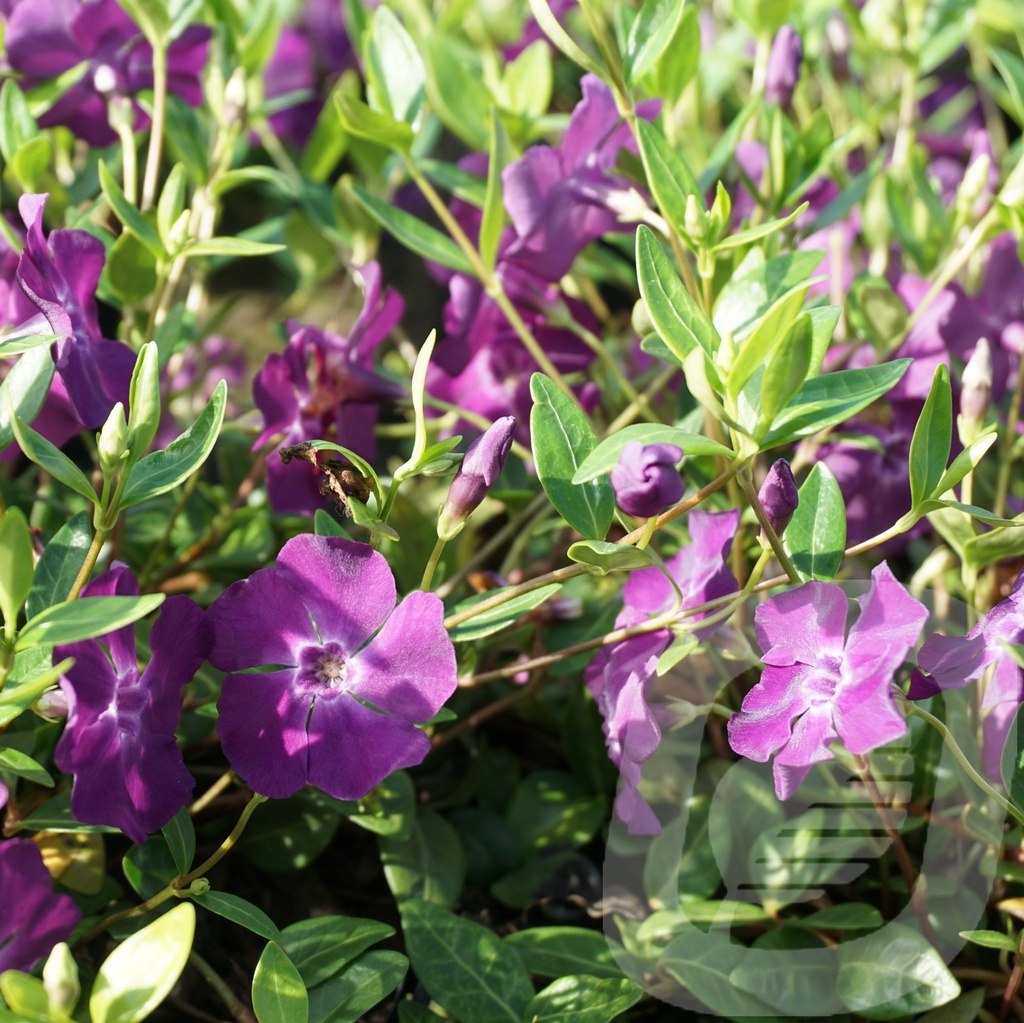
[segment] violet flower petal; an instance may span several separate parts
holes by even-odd
[[[789,665],[797,662],[808,665],[823,664],[827,658],[839,663],[843,652],[847,605],[845,594],[838,585],[813,581],[762,602],[755,611],[755,630],[758,641],[764,651],[762,662],[772,665]]]

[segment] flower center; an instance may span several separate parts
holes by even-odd
[[[297,684],[310,696],[330,699],[346,691],[349,673],[346,652],[336,643],[328,641],[320,645],[306,647],[301,651],[296,679]]]
[[[324,652],[316,661],[313,668],[314,674],[318,681],[332,688],[339,688],[347,676],[348,669],[343,658],[336,654],[329,652]]]

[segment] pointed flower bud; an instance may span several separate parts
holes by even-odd
[[[798,33],[790,25],[783,25],[776,34],[770,51],[765,82],[765,96],[767,100],[776,102],[784,109],[788,110],[791,106],[793,94],[799,78],[803,52],[802,42]]]
[[[98,451],[101,469],[105,475],[111,475],[116,472],[127,453],[128,428],[122,403],[118,401],[111,411],[98,436]]]
[[[784,459],[778,459],[771,467],[766,475],[758,494],[758,499],[770,524],[777,535],[782,535],[798,506],[799,498],[797,487],[789,463]]]
[[[619,507],[628,514],[641,518],[656,516],[681,499],[685,488],[677,467],[684,453],[678,446],[662,443],[644,446],[640,441],[631,441],[623,447],[618,465],[611,471],[610,477]]]
[[[52,950],[42,970],[42,979],[51,1013],[69,1016],[74,1009],[81,993],[77,966],[68,945],[64,942],[59,942]]]
[[[960,402],[961,428],[965,435],[965,443],[975,439],[978,429],[982,426],[990,404],[993,378],[993,371],[990,346],[987,338],[980,338],[964,370]]]
[[[438,537],[447,542],[459,533],[470,516],[482,501],[501,473],[512,443],[516,422],[515,417],[507,416],[496,421],[468,448],[458,471],[452,481],[446,501],[438,522]]]

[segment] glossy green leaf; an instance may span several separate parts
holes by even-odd
[[[840,944],[837,951],[839,963],[836,992],[850,1010],[871,1020],[897,1019],[942,1005],[960,995],[960,986],[932,945],[917,931],[891,921],[879,931],[853,942]]]
[[[405,246],[424,258],[441,264],[459,272],[474,275],[472,264],[458,246],[445,235],[412,215],[389,204],[357,185],[352,185],[352,192],[359,203],[375,220]]]
[[[528,975],[518,956],[488,928],[461,918],[428,902],[412,899],[402,906],[402,925],[408,952],[417,977],[433,999],[455,1018],[480,1023],[520,1023],[534,992]]]
[[[644,0],[632,26],[627,44],[624,62],[627,84],[635,84],[657,64],[674,38],[686,5],[680,0]]]
[[[10,1011],[0,1010],[0,1019],[5,1023],[38,1023],[51,1020],[48,995],[40,979],[13,969],[0,972],[0,992]]]
[[[570,560],[588,566],[597,574],[606,574],[615,571],[630,571],[646,567],[653,564],[653,559],[648,551],[633,546],[602,541],[587,540],[574,543],[568,548],[567,555]]]
[[[562,584],[555,583],[521,594],[450,629],[449,636],[454,642],[470,642],[503,630],[525,614],[540,606],[562,589]],[[452,608],[450,614],[455,615],[467,610],[479,603],[498,594],[502,590],[491,590],[463,600]]]
[[[172,24],[169,4],[164,0],[118,0],[118,4],[141,29],[147,40],[153,46],[165,46],[170,42]]]
[[[745,246],[783,230],[807,209],[808,203],[804,202],[785,217],[769,221],[726,236],[714,246],[715,253]]]
[[[15,440],[14,426],[12,420],[12,414],[23,423],[31,423],[39,411],[48,393],[54,374],[54,366],[49,349],[45,346],[32,349],[17,361],[4,378],[0,388],[0,447],[5,447]]]
[[[243,927],[252,932],[271,941],[281,941],[281,933],[271,919],[261,910],[246,900],[229,892],[211,890],[202,895],[192,895],[193,900],[204,908]]]
[[[395,541],[400,539],[398,532],[374,514],[363,502],[351,495],[347,495],[347,502],[348,508],[352,515],[353,522],[375,534],[383,536]]]
[[[17,749],[0,747],[0,770],[28,780],[47,787],[53,787],[55,783],[49,773],[44,767],[31,757]]]
[[[388,950],[376,950],[365,953],[344,969],[341,974],[330,979],[309,991],[309,1023],[356,1023],[367,1018],[365,1014],[394,991],[408,971],[409,960],[400,953]]]
[[[547,0],[529,0],[530,10],[543,32],[560,51],[585,70],[602,78],[606,75],[604,70],[580,48],[562,26],[557,18],[553,13]]]
[[[15,673],[8,681],[0,695],[0,729],[10,723],[32,704],[44,691],[57,683],[61,676],[73,666],[75,658],[67,658],[50,667],[51,647],[45,646],[24,651],[16,658]],[[36,662],[34,669],[23,675],[20,672],[20,663],[23,658],[28,658]],[[26,821],[22,821],[21,826],[27,826]],[[41,655],[42,662],[37,662]]]
[[[656,126],[644,119],[638,119],[637,124],[639,147],[649,183],[661,213],[677,232],[682,232],[685,226],[687,198],[691,195],[696,196],[701,208],[705,208],[705,201],[692,172],[681,155],[672,148]]]
[[[1018,124],[1024,126],[1024,63],[1020,56],[1007,50],[992,46],[988,48],[990,58],[1002,77],[1008,88],[1012,108],[1011,112]]]
[[[336,92],[335,97],[340,119],[345,130],[351,135],[400,152],[408,152],[411,148],[413,140],[413,132],[409,125],[386,114],[372,109],[365,103],[343,92]]]
[[[846,543],[846,515],[844,499],[834,475],[824,462],[816,462],[799,491],[799,504],[783,536],[783,543],[803,581],[816,580],[829,582],[834,579],[841,565]]]
[[[609,1023],[637,1002],[643,995],[643,989],[628,979],[603,979],[585,975],[570,975],[558,979],[538,993],[528,1004],[524,1017],[532,1023]]]
[[[153,611],[163,603],[166,594],[145,594],[140,596],[88,597],[53,605],[29,620],[20,632],[16,645],[19,651],[35,645],[52,644],[66,644],[103,635],[136,621]]]
[[[876,907],[863,903],[850,902],[834,905],[799,918],[785,920],[787,926],[812,929],[845,931],[876,930],[882,926],[884,922],[882,915]]]
[[[92,537],[89,514],[83,510],[71,518],[48,542],[37,564],[27,602],[27,613],[30,619],[52,605],[65,601],[84,562]]]
[[[206,256],[249,257],[263,256],[285,251],[286,246],[274,243],[266,243],[239,237],[221,236],[189,243],[180,253],[187,258]]]
[[[662,443],[675,445],[682,449],[685,457],[719,456],[731,459],[734,453],[723,444],[701,435],[691,433],[675,427],[644,423],[626,427],[603,440],[584,460],[572,478],[572,483],[581,483],[609,473],[618,463],[622,450],[628,443],[637,441],[645,445]]]
[[[479,53],[459,38],[438,34],[431,34],[424,39],[424,49],[430,68],[427,87],[432,109],[445,126],[474,151],[488,150],[489,129],[488,125],[493,99],[484,79],[479,62]]]
[[[10,418],[14,436],[23,453],[57,480],[94,503],[98,503],[98,497],[86,476],[68,456],[22,421],[15,412]]]
[[[211,190],[215,195],[220,196],[246,184],[272,184],[282,195],[295,200],[300,196],[295,182],[283,172],[275,168],[261,165],[235,168],[217,176],[211,184]]]
[[[313,988],[337,973],[372,945],[393,935],[396,931],[390,925],[376,920],[332,915],[303,920],[284,929],[281,933],[279,943],[298,970],[307,988]]]
[[[416,813],[416,793],[411,777],[404,771],[395,771],[372,789],[360,800],[343,804],[343,811],[352,823],[375,834],[393,837],[398,840],[403,840],[411,834]]]
[[[968,930],[959,932],[959,936],[972,943],[981,947],[1007,951],[1015,954],[1019,948],[1019,941],[1010,935],[995,931],[981,929],[983,930]]]
[[[25,818],[19,822],[19,828],[29,831],[50,831],[62,833],[119,833],[118,829],[110,826],[82,824],[73,817],[70,807],[70,793],[60,793],[48,799],[34,810]]]
[[[368,79],[382,109],[399,121],[415,127],[419,120],[425,97],[426,71],[421,57],[408,33],[393,12],[385,5],[374,10],[371,22],[370,37],[365,53]]]
[[[100,185],[107,201],[126,230],[130,231],[157,259],[162,259],[167,255],[157,230],[127,198],[121,188],[114,179],[105,163],[100,159],[98,168]]]
[[[615,959],[615,944],[601,932],[584,928],[568,926],[542,926],[518,930],[508,935],[503,943],[514,950],[530,973],[549,978],[556,978],[574,974],[582,974],[602,978],[621,978],[623,974]]]
[[[813,330],[810,316],[804,313],[792,324],[769,361],[761,380],[760,393],[761,414],[757,432],[767,431],[778,412],[787,406],[810,375],[813,352]]]
[[[18,508],[9,506],[0,519],[0,612],[3,616],[8,638],[12,637],[17,626],[18,617],[31,589],[35,564],[33,545],[24,513]]]
[[[57,339],[59,335],[45,334],[6,337],[0,336],[0,358],[12,358],[25,352],[42,347],[51,345]]]
[[[762,441],[762,448],[768,448],[791,442],[813,434],[843,421],[861,410],[892,388],[903,375],[912,360],[901,359],[862,369],[844,370],[827,374],[807,381],[786,408],[776,419],[771,430]]]
[[[196,836],[191,817],[183,806],[161,830],[180,875],[186,874],[192,866],[196,847]]]
[[[217,385],[206,407],[193,424],[165,449],[151,453],[132,466],[128,482],[124,490],[120,506],[124,508],[167,492],[183,482],[205,462],[217,440],[224,416],[227,391],[227,384],[222,379]]]
[[[306,1023],[309,1017],[309,1000],[299,972],[279,946],[272,940],[266,947],[256,967],[252,985],[252,1001],[254,1013],[259,1023]]]
[[[411,832],[406,839],[383,835],[379,839],[381,858],[387,883],[400,906],[409,900],[425,900],[438,906],[449,907],[454,904],[462,890],[465,871],[465,860],[463,848],[457,832],[441,815],[421,807],[417,811]]]
[[[531,393],[534,403],[531,413],[530,426],[538,477],[554,507],[570,525],[584,536],[591,539],[603,539],[611,523],[614,510],[614,498],[610,482],[602,477],[580,485],[573,484],[572,479],[582,463],[598,443],[590,422],[579,406],[542,373],[535,373],[531,379]]]
[[[951,447],[953,419],[952,398],[948,367],[942,363],[936,368],[929,394],[915,428],[911,443],[909,459],[909,474],[913,506],[916,507],[933,495],[946,470]]]
[[[186,963],[192,944],[195,926],[195,909],[190,903],[184,903],[177,906],[125,940],[109,955],[100,968],[93,985],[89,1001],[89,1010],[93,1023],[134,1023],[147,1017],[164,1000],[176,983]]]
[[[31,113],[26,98],[20,87],[13,78],[7,78],[0,89],[0,152],[6,162],[10,163],[15,154],[23,144],[39,135],[39,129],[35,119]]]
[[[162,190],[157,205],[157,228],[164,247],[170,251],[170,236],[174,226],[184,211],[186,194],[188,183],[188,172],[183,163],[177,163],[170,172]]]
[[[942,476],[932,492],[935,497],[940,497],[962,481],[965,476],[976,467],[998,438],[997,432],[993,431],[975,440],[957,455]]]

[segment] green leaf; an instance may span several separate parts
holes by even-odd
[[[260,242],[238,237],[222,236],[190,243],[180,252],[185,258],[208,256],[251,257],[269,255],[286,250],[286,245]]]
[[[15,659],[15,676],[10,679],[0,695],[0,727],[6,726],[23,712],[48,688],[56,684],[59,679],[74,663],[74,658],[67,658],[52,667],[49,663],[52,655],[50,647],[38,647],[24,652]],[[36,667],[21,675],[21,662],[25,657],[36,663]]]
[[[447,128],[460,138],[472,149],[478,151],[488,149],[489,131],[488,127],[489,111],[493,103],[490,91],[484,81],[478,53],[457,39],[439,34],[432,34],[425,37],[424,44],[430,70],[427,86],[432,109]]]
[[[212,912],[241,926],[254,933],[271,941],[280,941],[281,933],[271,919],[261,910],[246,900],[228,892],[209,890],[205,894],[191,896],[199,905]]]
[[[31,831],[51,831],[63,833],[119,833],[117,828],[104,825],[91,825],[79,823],[73,816],[70,807],[70,793],[62,793],[52,797],[19,822],[19,829]]]
[[[14,79],[7,78],[0,89],[0,153],[8,164],[23,144],[39,135],[39,129],[35,119],[31,113],[24,94]]]
[[[389,836],[379,836],[381,860],[389,887],[400,907],[409,900],[424,900],[443,907],[452,907],[462,890],[465,871],[465,856],[458,834],[448,821],[435,812],[419,807],[410,835],[405,839]]]
[[[389,836],[400,840],[408,837],[412,831],[416,808],[416,794],[412,779],[405,771],[395,771],[358,801],[344,804],[344,812],[351,822],[375,834]]]
[[[100,968],[93,985],[89,1001],[89,1010],[93,1023],[134,1023],[150,1015],[171,991],[186,963],[192,944],[195,926],[195,909],[190,903],[184,903],[177,906],[125,940],[109,955]]]
[[[216,442],[224,417],[227,389],[225,381],[221,380],[217,385],[206,407],[193,424],[165,449],[148,454],[133,466],[119,506],[125,508],[169,491],[181,483],[202,466]]]
[[[25,352],[45,346],[50,346],[60,335],[44,334],[42,335],[30,335],[5,337],[0,337],[0,358],[12,358]]]
[[[838,484],[832,472],[824,462],[817,462],[799,490],[799,504],[783,536],[783,543],[803,581],[816,580],[829,582],[834,579],[841,565],[845,548],[847,531],[845,503]]]
[[[513,60],[506,63],[502,80],[505,92],[504,108],[517,114],[529,123],[544,116],[550,107],[553,90],[553,62],[552,51],[544,39],[536,39]]]
[[[1007,85],[1012,105],[1011,113],[1019,125],[1024,125],[1024,63],[1019,56],[1006,50],[994,46],[987,48],[990,58]]]
[[[478,615],[450,629],[449,636],[454,642],[470,642],[503,630],[525,614],[546,602],[563,588],[561,583],[555,583],[529,591],[502,604]],[[485,600],[494,596],[503,591],[497,589],[478,594],[460,602],[451,609],[451,615],[458,614]]]
[[[48,1021],[52,1018],[50,1014],[49,996],[40,979],[13,969],[9,969],[0,973],[0,992],[10,1011],[0,1010],[0,1019],[7,1023],[37,1023],[37,1021]]]
[[[347,504],[355,523],[367,529],[372,533],[383,536],[395,541],[400,539],[398,532],[370,511],[364,503],[352,495],[347,495]]]
[[[786,333],[765,369],[761,382],[760,393],[761,416],[757,432],[767,431],[778,412],[787,406],[811,373],[813,353],[813,332],[811,317],[805,312],[799,316]]]
[[[411,148],[413,140],[413,132],[409,125],[386,114],[373,110],[366,104],[356,98],[339,91],[334,94],[340,119],[346,132],[351,135],[400,152],[408,152]]]
[[[241,186],[252,183],[272,184],[285,197],[293,199],[299,198],[299,193],[294,182],[283,172],[272,167],[257,165],[233,169],[217,176],[211,184],[211,190],[214,195],[220,196]],[[331,108],[333,117],[335,111]]]
[[[748,245],[756,241],[780,231],[790,224],[807,209],[808,205],[806,201],[785,217],[772,220],[727,236],[719,241],[713,248],[715,253]]]
[[[898,923],[890,922],[879,931],[853,942],[840,944],[837,951],[839,963],[836,992],[850,1010],[872,1020],[896,1019],[943,1005],[960,994],[960,986],[931,944],[919,933]]]
[[[369,41],[365,52],[368,80],[381,108],[399,121],[415,127],[420,118],[425,96],[426,71],[422,60],[410,36],[389,8],[383,5],[376,9],[372,17]]]
[[[12,421],[12,414],[23,423],[30,423],[38,413],[48,393],[54,373],[54,365],[48,348],[38,347],[29,351],[14,364],[0,385],[0,448],[7,446],[15,440],[14,425]]]
[[[506,218],[501,175],[511,158],[511,145],[496,106],[490,109],[489,157],[486,194],[479,236],[479,249],[483,263],[490,271],[494,270],[498,249]]]
[[[603,821],[606,804],[603,796],[592,796],[568,773],[555,770],[539,770],[532,773],[518,783],[505,810],[505,819],[518,839],[524,856],[535,855],[543,851],[573,849],[585,845],[597,831]]]
[[[123,232],[108,250],[103,277],[105,283],[125,305],[140,302],[151,295],[155,289],[157,281],[156,258],[135,235],[129,232]]]
[[[19,633],[15,649],[19,651],[32,646],[48,644],[66,644],[107,634],[136,621],[153,611],[163,603],[166,595],[159,593],[130,596],[88,597],[53,605],[31,618]]]
[[[589,540],[575,542],[568,548],[567,555],[570,560],[591,567],[595,573],[603,575],[613,571],[630,571],[646,567],[653,564],[653,559],[648,551],[634,546],[600,541]]]
[[[981,947],[1008,951],[1015,954],[1019,948],[1019,941],[1013,937],[1000,932],[981,929],[983,930],[968,930],[959,932],[959,936],[972,943]]]
[[[596,436],[588,419],[576,403],[543,374],[535,372],[531,379],[531,393],[534,403],[531,412],[530,427],[537,473],[549,499],[568,524],[586,537],[592,539],[603,539],[611,523],[614,510],[614,498],[610,482],[602,477],[578,486],[572,483],[573,476],[597,444]]]
[[[771,430],[762,442],[762,449],[790,443],[843,421],[861,410],[892,388],[901,378],[912,360],[901,359],[862,369],[844,370],[824,375],[807,381],[784,411],[777,417]]]
[[[475,276],[473,266],[458,246],[448,237],[412,215],[389,204],[357,185],[351,185],[352,192],[359,203],[375,220],[405,246],[425,259],[436,262],[462,273]]]
[[[395,931],[393,927],[377,920],[338,916],[324,916],[301,921],[286,928],[281,933],[279,943],[297,969],[307,988],[313,988],[334,975],[372,945],[393,935]]]
[[[987,997],[986,989],[982,986],[964,993],[957,998],[943,1006],[928,1012],[918,1018],[915,1023],[973,1023],[980,1018],[979,1013]]]
[[[854,931],[861,930],[876,930],[882,926],[884,922],[880,912],[876,907],[862,903],[842,903],[813,913],[806,917],[785,920],[785,925],[802,928],[822,930]]]
[[[341,524],[331,517],[327,512],[322,509],[316,509],[314,516],[314,533],[318,536],[333,536],[351,539],[348,533]]]
[[[408,970],[409,961],[402,953],[386,950],[375,950],[360,956],[338,976],[332,978],[309,992],[309,1023],[356,1023],[367,1018],[365,1014],[395,990]]]
[[[1009,797],[1018,808],[1024,808],[1024,710],[1018,709],[1007,735],[1001,756],[1000,767],[1000,775]]]
[[[649,184],[662,214],[677,233],[684,233],[687,201],[690,195],[696,196],[701,208],[705,207],[704,197],[691,170],[681,155],[672,148],[658,129],[650,122],[644,119],[638,119],[637,128],[640,151]],[[676,4],[682,10],[684,4]]]
[[[0,611],[3,615],[8,638],[12,637],[16,629],[18,617],[32,587],[34,568],[34,552],[27,521],[19,508],[9,506],[0,519]]]
[[[627,44],[624,63],[627,84],[632,85],[636,83],[657,64],[674,38],[686,5],[680,0],[645,0],[633,22]]]
[[[915,428],[911,443],[909,459],[909,473],[913,508],[917,507],[933,495],[946,470],[951,446],[953,414],[952,409],[952,398],[948,367],[941,363],[936,369],[929,394]]]
[[[299,972],[277,943],[271,940],[266,947],[256,967],[252,985],[252,996],[253,1010],[259,1023],[306,1023],[309,1017],[309,1000]]]
[[[98,502],[98,497],[86,476],[68,456],[22,421],[8,406],[15,439],[25,455],[55,478],[76,492],[90,500],[94,504]]]
[[[169,43],[172,24],[168,3],[164,0],[118,0],[118,4],[141,29],[147,40],[152,46],[164,48]]]
[[[557,978],[573,974],[584,974],[595,977],[621,979],[623,974],[615,959],[615,944],[600,931],[568,926],[543,926],[519,930],[507,936],[503,943],[514,950],[530,973],[549,978]]]
[[[487,182],[482,178],[454,165],[427,158],[418,160],[418,166],[427,178],[454,196],[482,210],[486,202]]]
[[[196,844],[196,836],[191,817],[183,806],[161,830],[180,875],[184,875],[189,871],[194,859]]]
[[[701,45],[697,4],[681,4],[683,11],[675,35],[645,84],[651,94],[662,99],[664,109],[672,109],[681,97],[684,89],[698,71]],[[699,198],[703,201],[702,191]]]
[[[402,906],[402,924],[408,952],[417,976],[433,999],[455,1018],[476,1023],[520,1023],[534,992],[525,968],[516,954],[505,946],[490,929],[456,916],[430,903],[411,899]]]
[[[50,606],[65,601],[84,562],[92,538],[89,512],[82,511],[65,523],[46,545],[37,565],[27,603],[27,614],[31,619]]]
[[[995,430],[974,441],[959,453],[943,474],[933,491],[933,495],[938,498],[962,481],[962,479],[978,465],[991,446],[997,441],[998,435]]]
[[[167,253],[157,231],[128,199],[111,174],[105,163],[101,159],[98,166],[100,186],[107,201],[126,230],[130,231],[158,260],[166,257]]]
[[[603,79],[607,76],[604,69],[583,51],[561,25],[553,13],[547,0],[529,0],[530,9],[536,21],[544,33],[559,50],[585,70]]]
[[[535,995],[528,1005],[523,1018],[531,1023],[609,1023],[637,1002],[643,995],[643,989],[628,979],[604,979],[583,975],[561,977]]]
[[[659,335],[681,364],[692,350],[700,347],[712,361],[720,343],[720,336],[712,323],[691,297],[650,229],[642,225],[637,229],[636,244],[637,274],[640,291],[652,322]],[[710,370],[712,383],[720,390],[713,364]]]
[[[415,433],[413,448],[408,460],[395,471],[395,482],[406,478],[406,473],[411,475],[423,462],[423,457],[427,447],[427,429],[425,413],[425,400],[426,378],[431,358],[436,341],[436,330],[431,330],[418,353],[413,371],[410,390],[413,406]]]
[[[0,770],[31,781],[47,787],[53,787],[55,783],[47,770],[33,758],[18,750],[11,748],[0,748]]]
[[[188,178],[187,168],[181,163],[176,163],[168,176],[160,195],[157,207],[157,228],[164,247],[170,252],[170,236],[173,228],[184,210]],[[219,183],[222,176],[214,179]]]
[[[603,440],[584,460],[572,478],[575,485],[609,473],[618,464],[622,450],[629,442],[638,441],[644,445],[663,443],[677,446],[683,450],[685,457],[719,456],[731,459],[734,453],[723,444],[701,435],[690,433],[676,427],[645,423],[628,426]]]

